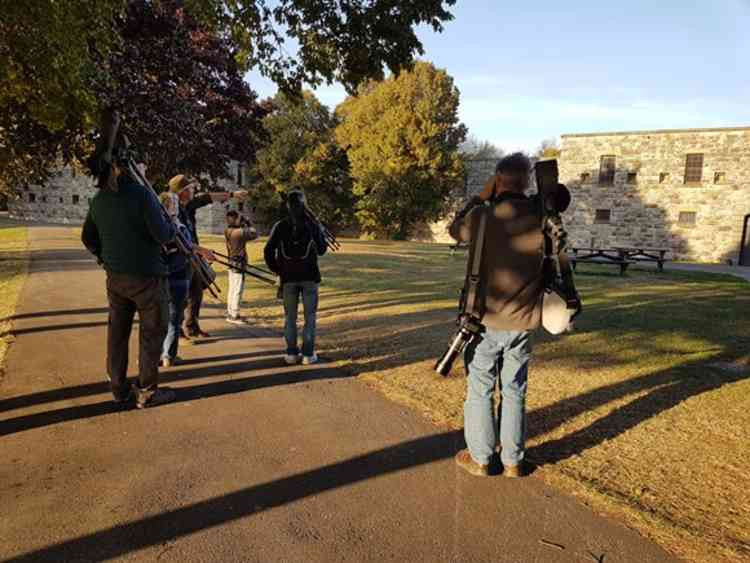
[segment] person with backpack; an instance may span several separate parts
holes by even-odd
[[[302,191],[296,190],[289,193],[286,206],[287,217],[277,222],[273,227],[264,250],[264,257],[268,268],[280,277],[285,316],[286,363],[292,365],[301,362],[305,365],[316,363],[318,359],[315,350],[316,317],[318,304],[318,288],[321,281],[321,276],[318,264],[318,257],[325,254],[327,247],[326,241],[321,227],[310,219],[306,212],[306,200]],[[298,346],[297,327],[297,318],[300,295],[302,300],[304,312],[303,340],[301,354]]]

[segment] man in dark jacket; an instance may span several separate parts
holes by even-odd
[[[303,342],[301,361],[305,365],[317,362],[318,358],[315,352],[315,336],[318,299],[318,288],[321,278],[318,263],[318,256],[325,254],[327,247],[321,227],[307,217],[305,195],[300,191],[296,190],[289,193],[287,200],[288,217],[276,223],[273,227],[264,251],[264,258],[269,268],[281,278],[285,317],[285,331],[286,351],[285,360],[289,365],[300,362],[300,351],[297,338],[297,319],[299,296],[302,295],[304,314]]]
[[[531,354],[530,332],[540,326],[543,289],[543,235],[541,230],[542,212],[538,199],[525,196],[530,174],[530,162],[524,154],[516,153],[502,159],[498,165],[496,176],[488,183],[483,192],[458,213],[450,228],[451,235],[460,243],[476,239],[481,213],[487,214],[477,302],[484,332],[472,342],[464,354],[468,375],[468,387],[464,410],[465,437],[468,449],[457,453],[457,464],[474,475],[488,475],[488,466],[498,444],[498,429],[493,410],[493,394],[499,376],[502,397],[499,428],[503,474],[509,477],[521,477],[529,468],[524,464],[525,412],[528,366]],[[472,264],[474,244],[468,259]]]
[[[158,366],[168,318],[165,278],[167,271],[161,256],[161,246],[175,238],[175,227],[164,216],[159,202],[151,190],[141,185],[115,166],[116,183],[114,188],[104,187],[93,198],[82,230],[82,242],[99,260],[106,270],[109,317],[107,340],[107,368],[112,392],[116,401],[124,403],[134,396],[138,409],[173,400],[175,393],[166,389],[158,389]],[[140,342],[138,383],[133,387],[127,380],[128,346],[135,311],[139,314],[139,336]]]
[[[199,185],[198,181],[181,174],[173,177],[168,184],[170,192],[178,194],[181,208],[180,220],[189,230],[194,244],[199,244],[196,222],[196,213],[198,209],[217,202],[225,202],[230,199],[235,198],[241,200],[245,198],[247,192],[243,190],[238,190],[230,192],[208,192],[196,196],[195,192]],[[187,340],[197,337],[207,337],[210,335],[203,331],[199,324],[200,309],[202,304],[204,286],[197,272],[193,272],[186,305],[184,325],[185,329],[181,337]]]

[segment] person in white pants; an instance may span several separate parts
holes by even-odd
[[[230,261],[234,266],[228,269],[228,279],[227,314],[226,321],[233,324],[245,324],[245,320],[240,314],[241,301],[244,289],[244,283],[245,275],[243,271],[247,263],[246,243],[258,237],[256,231],[245,218],[241,217],[238,212],[231,210],[227,212],[227,226],[225,233],[227,251]]]

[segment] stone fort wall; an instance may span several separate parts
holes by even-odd
[[[738,262],[744,218],[750,211],[750,127],[715,129],[646,131],[641,132],[563,135],[559,160],[560,178],[571,190],[573,201],[564,218],[572,245],[584,247],[638,246],[668,249],[671,259],[704,262]],[[10,217],[22,220],[72,224],[83,224],[90,200],[96,192],[92,178],[65,167],[52,178],[47,186],[28,186],[8,202]],[[465,184],[454,196],[454,208],[480,192],[486,180],[494,174],[497,159],[467,160]],[[198,225],[201,232],[223,233],[226,209],[238,207],[238,202],[231,200],[226,204],[213,204],[198,211]],[[423,227],[415,239],[444,243],[453,242],[447,232],[450,216],[443,220]],[[242,180],[239,176],[218,183],[225,190],[237,189]],[[689,163],[691,177],[686,180],[686,168]]]
[[[89,203],[97,191],[94,181],[90,176],[76,171],[72,167],[66,166],[57,171],[45,186],[31,185],[24,187],[15,197],[11,197],[8,202],[9,217],[24,221],[60,224],[82,225],[87,213]],[[213,204],[200,209],[196,215],[199,231],[218,234],[223,233],[225,226],[225,214],[228,209],[237,209],[244,204],[231,200],[225,204]],[[227,191],[239,189],[237,179],[227,180],[216,181],[216,186]]]
[[[750,212],[750,128],[726,128],[718,129],[646,131],[625,133],[562,135],[559,179],[571,189],[573,203],[564,216],[573,246],[643,246],[669,249],[672,259],[702,262],[737,262],[740,249],[744,216]]]

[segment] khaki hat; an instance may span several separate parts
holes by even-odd
[[[179,174],[170,179],[168,183],[170,193],[178,194],[185,189],[196,182],[192,179],[182,174]]]

